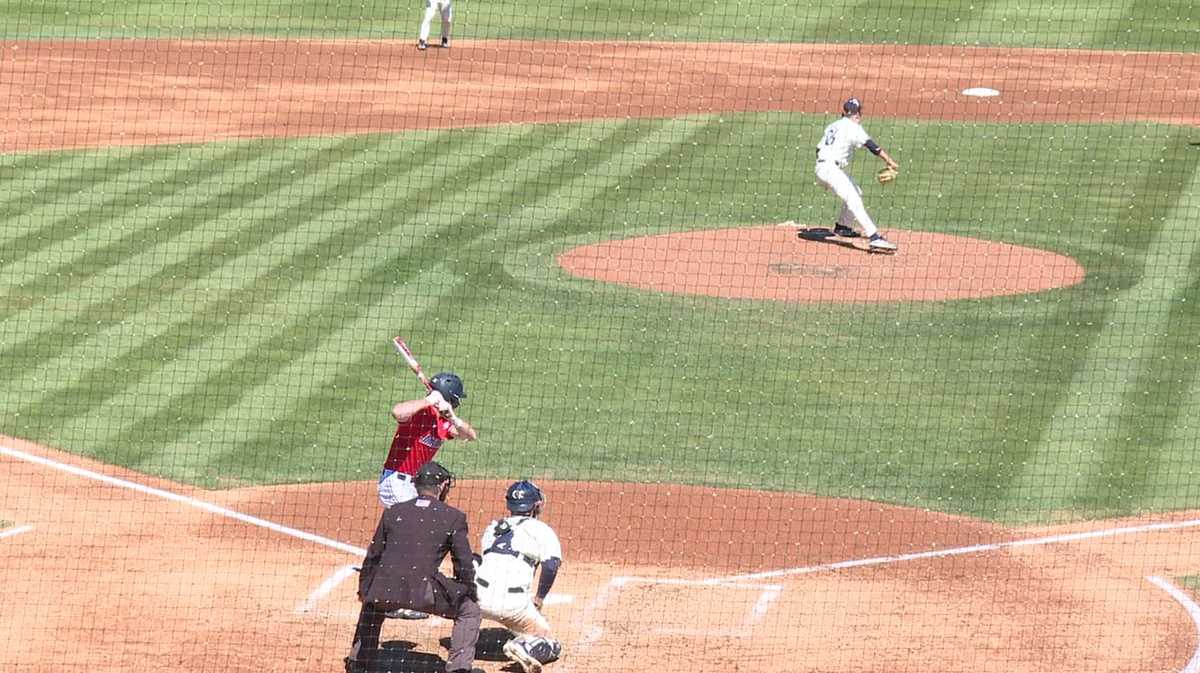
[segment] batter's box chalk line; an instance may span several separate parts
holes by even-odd
[[[752,637],[754,625],[762,621],[783,590],[783,585],[751,582],[717,582],[679,578],[661,578],[630,576],[618,576],[611,580],[605,590],[622,589],[635,585],[681,587],[697,589],[721,589],[739,591],[758,592],[758,596],[748,613],[742,615],[735,626],[717,627],[661,627],[653,629],[654,633],[660,634],[708,637],[717,635],[731,637]]]

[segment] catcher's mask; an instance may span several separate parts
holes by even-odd
[[[539,487],[529,480],[522,480],[511,484],[506,493],[506,507],[512,514],[535,514],[544,502],[544,497]]]
[[[430,380],[432,388],[440,392],[444,399],[451,404],[452,407],[458,407],[461,400],[467,397],[464,385],[460,377],[452,372],[441,372],[434,375]]]
[[[862,107],[861,101],[855,97],[847,99],[843,104],[843,115],[847,116],[861,113]]]

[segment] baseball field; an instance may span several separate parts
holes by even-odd
[[[562,2],[548,5],[458,0],[450,48],[414,49],[422,9],[377,1],[0,3],[0,582],[0,663],[15,671],[341,671],[357,615],[354,573],[381,513],[374,486],[394,427],[390,405],[425,394],[389,344],[401,334],[429,372],[455,370],[468,388],[460,413],[480,431],[478,443],[449,442],[437,457],[461,479],[450,500],[469,515],[474,540],[502,510],[505,486],[525,477],[542,484],[566,562],[544,610],[565,648],[548,671],[1055,672],[1200,672],[1200,423],[1200,5],[1190,2],[1021,3],[1014,0],[842,4]],[[896,255],[867,254],[863,242],[805,235],[832,226],[839,203],[814,177],[813,149],[850,95],[864,101],[863,125],[902,167],[894,184],[876,184],[877,160],[863,149],[848,169]],[[392,671],[442,670],[450,627],[440,618],[384,626]],[[519,672],[498,649],[507,634],[486,622],[477,667]]]

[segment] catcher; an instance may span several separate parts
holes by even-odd
[[[855,237],[861,236],[852,226],[854,220],[858,221],[869,240],[868,249],[873,252],[892,253],[897,251],[897,246],[884,238],[866,211],[859,188],[845,171],[851,160],[855,150],[864,146],[886,164],[886,168],[880,171],[877,178],[881,184],[887,184],[897,178],[899,166],[869,135],[861,125],[862,105],[858,98],[849,98],[843,105],[842,117],[825,128],[822,138],[817,147],[816,175],[823,185],[839,197],[843,204],[834,228],[834,236]]]
[[[542,491],[531,481],[523,480],[511,484],[506,492],[506,507],[510,515],[490,522],[483,536],[480,559],[475,578],[480,606],[484,617],[498,622],[515,634],[503,647],[505,655],[520,666],[525,673],[541,673],[544,666],[558,659],[562,653],[562,644],[553,637],[549,623],[541,612],[543,602],[553,585],[562,562],[562,546],[555,531],[540,519],[545,500]],[[535,571],[538,575],[535,589]]]

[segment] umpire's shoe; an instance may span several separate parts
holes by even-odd
[[[447,37],[442,37],[441,40],[441,47],[444,48],[449,48],[449,42]]]
[[[368,668],[366,664],[360,661],[348,657],[344,658],[345,669],[345,673],[368,673]]]

